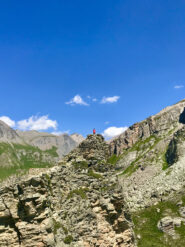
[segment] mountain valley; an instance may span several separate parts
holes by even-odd
[[[0,179],[4,179],[9,176],[15,174],[23,174],[28,171],[32,168],[44,168],[54,166],[63,156],[67,154],[73,149],[84,139],[81,135],[75,134],[71,135],[63,134],[59,136],[54,135],[49,133],[34,131],[25,131],[15,130],[11,128],[6,124],[0,120]]]

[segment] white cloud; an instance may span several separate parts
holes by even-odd
[[[184,88],[184,85],[176,85],[175,84],[174,89],[179,89]]]
[[[78,95],[74,96],[69,102],[66,102],[66,104],[75,105],[75,104],[88,106],[88,104],[84,101],[80,95]]]
[[[106,125],[110,123],[111,122],[107,121],[105,123]]]
[[[39,117],[37,116],[31,116],[30,118],[22,120],[17,122],[17,125],[18,129],[25,130],[46,130],[50,128],[57,129],[57,125],[58,125],[56,120],[53,120],[49,119],[47,115]]]
[[[103,97],[101,101],[102,104],[109,103],[114,103],[118,101],[120,97],[121,96],[113,96],[111,97]]]
[[[104,130],[105,131],[101,134],[107,139],[109,139],[119,135],[125,131],[125,129],[126,131],[128,127],[117,127],[113,126],[111,127],[110,127]]]
[[[0,119],[1,120],[11,127],[14,127],[15,125],[15,121],[11,119],[7,116],[1,116]]]
[[[68,131],[55,131],[50,134],[52,134],[58,136],[62,135],[63,134],[69,134],[70,130],[66,130]]]
[[[89,101],[90,100],[94,102],[97,102],[98,101],[97,98],[93,97],[88,95],[87,97]]]

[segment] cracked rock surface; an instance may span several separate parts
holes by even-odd
[[[134,246],[134,237],[132,229],[132,224],[124,206],[124,199],[121,192],[121,189],[117,183],[118,179],[113,168],[108,163],[105,170],[101,168],[105,165],[108,150],[107,145],[102,137],[97,135],[88,137],[87,142],[81,144],[80,151],[76,149],[76,160],[71,163],[71,161],[61,163],[62,165],[54,167],[37,175],[31,175],[10,181],[0,189],[0,247],[42,247],[46,246],[51,247],[73,246],[80,247],[102,246],[109,247],[115,246],[130,247]],[[74,152],[66,158],[73,161]],[[89,156],[88,146],[94,144]],[[81,162],[79,157],[83,157],[83,162]]]

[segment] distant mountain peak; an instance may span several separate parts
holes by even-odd
[[[19,143],[23,143],[23,141],[20,137],[16,132],[16,131],[9,126],[4,122],[0,120],[0,142],[8,142]]]

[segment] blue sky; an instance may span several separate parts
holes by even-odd
[[[114,0],[88,1],[83,0],[59,1],[54,0],[20,1],[9,0],[0,2],[0,101],[1,108],[0,115],[8,117],[14,122],[8,123],[15,128],[44,130],[51,132],[65,131],[76,132],[86,135],[95,127],[99,133],[110,127],[117,127],[110,131],[117,132],[130,125],[158,112],[163,108],[184,98],[185,88],[185,54],[185,2],[181,0],[177,1],[169,0],[162,1],[150,0]],[[71,104],[74,100],[77,104]]]

